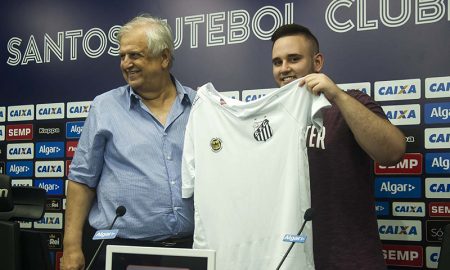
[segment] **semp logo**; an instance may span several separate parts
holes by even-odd
[[[277,88],[267,88],[265,89],[261,89],[247,90],[243,90],[242,93],[242,101],[248,102],[251,101],[256,100],[274,91]]]
[[[384,245],[382,250],[386,265],[391,266],[419,267],[423,267],[423,249],[421,246],[403,245]]]
[[[226,97],[237,100],[240,100],[240,92],[238,91],[222,91],[224,92],[220,92],[220,94]]]
[[[34,105],[22,105],[20,106],[9,106],[8,109],[8,121],[12,122],[17,121],[27,121],[34,120]]]
[[[67,141],[66,144],[66,157],[73,157],[76,149],[77,147],[78,141]]]
[[[443,237],[444,231],[444,227],[448,224],[450,224],[450,220],[427,220],[426,223],[426,235],[427,239],[425,239],[429,242],[441,242]]]
[[[5,127],[4,125],[0,125],[0,141],[4,141],[5,139]]]
[[[12,177],[32,177],[33,173],[33,162],[31,161],[16,161],[14,162],[7,162],[6,165],[6,174]]]
[[[91,101],[86,101],[82,102],[68,102],[67,105],[67,118],[86,118],[88,115],[90,109]]]
[[[393,202],[392,210],[393,216],[407,216],[420,217],[424,217],[425,215],[425,203],[423,202]]]
[[[63,227],[63,218],[62,213],[45,213],[41,220],[34,222],[34,228],[41,229],[62,229]]]
[[[45,211],[58,211],[62,209],[62,203],[60,198],[49,198],[51,199],[47,199],[46,202]]]
[[[383,166],[376,162],[375,163],[374,170],[375,174],[379,175],[392,174],[396,174],[400,175],[402,174],[406,174],[410,175],[415,174],[419,175],[422,174],[423,155],[420,153],[406,153],[404,156],[402,161],[393,166]]]
[[[56,119],[60,119],[64,118],[64,103],[50,103],[48,104],[37,104],[36,107],[36,119],[39,120]]]
[[[440,77],[426,78],[425,81],[425,97],[428,98],[443,98],[447,97],[448,98],[450,94],[450,76],[446,76],[448,77]]]
[[[421,179],[420,177],[406,177],[402,178],[380,177],[375,178],[375,198],[419,198],[422,196]]]
[[[421,84],[420,79],[410,79],[408,80],[382,81],[378,81],[374,83],[375,101],[404,100],[420,99],[421,95]]]
[[[412,104],[408,105],[398,105],[386,106],[382,106],[382,108],[386,114],[387,117],[393,125],[417,125],[421,123],[421,113],[420,104]]]
[[[12,179],[11,184],[12,186],[23,187],[29,187],[33,186],[33,182],[32,179]]]
[[[0,107],[0,122],[5,122],[6,118],[6,107]]]
[[[422,228],[420,220],[386,220],[378,219],[378,229],[381,240],[388,240],[409,241],[422,241]]]
[[[450,102],[445,102],[447,103],[437,103],[425,104],[425,123],[428,124],[446,124],[450,123]]]
[[[65,153],[64,142],[40,142],[36,143],[36,158],[63,158]]]
[[[429,246],[427,247],[426,248],[426,267],[428,268],[437,269],[438,265],[439,256],[440,252],[440,247]]]
[[[6,174],[5,171],[6,173],[5,167],[5,163],[4,162],[0,162],[0,174]]]
[[[35,164],[35,177],[63,177],[64,175],[64,161],[36,161]]]
[[[7,159],[10,160],[29,159],[33,159],[34,157],[34,144],[32,143],[17,143],[13,144],[8,144],[7,147]]]
[[[40,123],[36,124],[35,129],[35,139],[38,140],[61,139],[65,138],[65,134],[64,130],[65,124],[63,123],[58,123],[52,122],[50,123]]]
[[[46,190],[48,196],[49,195],[62,195],[64,194],[63,181],[62,179],[35,179],[34,184],[34,186],[41,188]]]
[[[33,138],[33,125],[31,124],[23,124],[19,125],[10,125],[6,126],[6,139],[7,141],[20,140],[32,140]]]
[[[67,122],[66,125],[66,137],[67,139],[71,139],[80,138],[82,131],[84,123],[84,121],[79,121],[75,122]]]
[[[426,198],[450,198],[450,178],[426,178],[425,181],[425,194]]]
[[[432,217],[450,217],[450,202],[433,202],[429,203],[429,216]]]
[[[386,216],[390,214],[389,207],[389,202],[386,202],[376,201],[375,204],[376,215],[379,216]]]
[[[368,95],[371,96],[371,87],[370,82],[362,82],[360,83],[352,83],[338,84],[337,86],[345,91],[356,90],[363,92]]]
[[[47,233],[48,235],[48,248],[51,249],[62,249],[62,233],[56,232],[50,232],[52,233]]]
[[[426,128],[424,132],[425,140],[425,148],[428,149],[446,149],[450,148],[450,128]]]
[[[450,152],[445,152],[447,153],[426,153],[425,156],[425,167],[426,173],[435,174],[450,174]]]

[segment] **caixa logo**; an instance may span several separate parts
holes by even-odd
[[[84,121],[78,121],[76,122],[67,122],[66,125],[66,138],[71,139],[80,138],[82,131],[84,123]]]
[[[24,159],[33,159],[34,157],[34,153],[33,148],[34,150],[34,144],[32,143],[19,143],[17,144],[8,144],[7,147],[7,159],[11,160]]]
[[[428,149],[449,149],[450,147],[450,128],[426,128],[424,132],[425,136],[425,148]]]
[[[421,181],[421,177],[410,177],[398,178],[380,177],[375,179],[375,196],[378,198],[419,198],[422,196]]]
[[[450,198],[450,178],[426,178],[425,181],[425,187],[426,191],[425,194],[426,198]]]
[[[445,124],[450,123],[450,102],[445,102],[447,103],[439,103],[425,104],[425,123],[428,124]]]
[[[6,165],[6,174],[12,177],[31,177],[33,174],[33,162],[31,161],[16,161],[14,162],[7,162]]]
[[[262,89],[246,90],[242,91],[242,100],[246,102],[256,100],[266,95],[275,90],[275,88],[271,88],[267,89]]]
[[[405,216],[424,217],[425,215],[425,203],[421,202],[393,202],[393,207],[392,205],[393,211],[393,216]]]
[[[383,166],[376,162],[374,168],[375,174],[379,175],[394,174],[399,174],[418,175],[422,174],[423,157],[421,153],[406,153],[404,156],[402,161],[393,166]]]
[[[422,241],[422,232],[421,221],[417,220],[384,220],[378,219],[378,229],[381,240],[387,240],[410,241]]]
[[[34,228],[41,229],[62,229],[63,227],[63,218],[62,213],[45,213],[41,220],[34,222]]]
[[[395,125],[416,125],[420,124],[420,116],[421,112],[419,104],[411,104],[409,105],[402,105],[382,106],[382,107],[391,123]]]
[[[440,251],[440,247],[439,247],[430,246],[426,247],[426,257],[427,255],[426,262],[426,267],[429,268],[436,269],[438,266],[439,257]]]
[[[0,122],[5,122],[6,118],[6,107],[0,107]]]
[[[88,115],[90,109],[91,101],[86,101],[82,102],[68,102],[67,105],[67,118],[86,118]]]
[[[370,96],[371,96],[371,87],[370,82],[362,82],[360,83],[354,83],[338,84],[338,87],[344,90],[344,91],[348,91],[355,90],[360,91]]]
[[[64,147],[64,142],[40,142],[36,143],[36,158],[60,158],[64,157],[65,150]]]
[[[389,202],[384,202],[376,201],[375,204],[375,208],[377,216],[385,216],[389,215],[390,211],[389,210]]]
[[[385,261],[387,265],[392,266],[418,267],[423,267],[423,248],[420,246],[398,245],[383,245],[383,250],[382,250]]]
[[[62,195],[64,194],[63,181],[62,179],[37,179],[33,182],[35,186],[40,188],[45,189],[48,195]]]
[[[433,174],[450,174],[450,152],[446,152],[448,153],[426,153],[425,156],[425,163],[426,173]]]
[[[375,101],[403,100],[420,99],[421,96],[420,79],[411,79],[409,80],[383,81],[375,82]]]
[[[34,105],[22,105],[20,106],[9,106],[8,109],[8,121],[12,122],[15,121],[25,121],[34,120]]]
[[[52,103],[50,104],[37,104],[36,107],[37,115],[36,113],[36,118],[37,120],[56,119],[60,119],[64,118],[64,103]]]
[[[448,98],[450,94],[450,76],[446,76],[448,77],[442,77],[426,78],[425,81],[425,94],[426,98],[443,98],[447,97]]]
[[[64,175],[64,161],[36,161],[35,164],[35,177],[63,177]]]

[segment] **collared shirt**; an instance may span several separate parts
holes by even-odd
[[[117,88],[96,97],[92,103],[89,114],[84,124],[83,131],[70,167],[69,179],[96,189],[96,195],[89,216],[89,222],[95,229],[108,229],[116,214],[116,208],[122,204],[127,210],[125,215],[117,219],[113,229],[119,229],[118,236],[122,238],[160,240],[172,237],[191,235],[193,231],[193,200],[181,198],[181,161],[185,129],[196,92],[174,80],[177,92],[177,96],[168,115],[165,126],[160,124],[141,100],[128,85]]]

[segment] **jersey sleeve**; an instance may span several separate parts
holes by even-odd
[[[195,160],[194,135],[194,113],[192,110],[191,112],[186,129],[183,149],[181,173],[182,173],[182,198],[188,198],[192,197],[194,192],[195,174]]]
[[[310,121],[316,128],[320,130],[323,125],[323,121],[322,114],[321,110],[324,108],[328,108],[332,106],[331,105],[330,102],[326,99],[325,95],[322,94],[318,96],[312,96],[311,113],[311,117]]]

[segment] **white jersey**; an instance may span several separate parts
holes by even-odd
[[[314,96],[295,81],[257,100],[247,103],[227,98],[216,91],[210,82],[198,89],[187,127],[184,148],[182,170],[182,194],[185,199],[194,195],[195,215],[194,249],[216,249],[216,270],[242,269],[251,269],[259,270],[268,269],[274,270],[291,244],[282,240],[286,234],[296,234],[301,226],[304,213],[310,206],[310,195],[309,174],[305,135],[306,127],[311,124],[322,125],[320,109],[330,105],[324,96]],[[312,225],[309,221],[302,232],[308,237],[305,243],[295,245],[283,265],[282,269],[314,269],[312,246]]]

